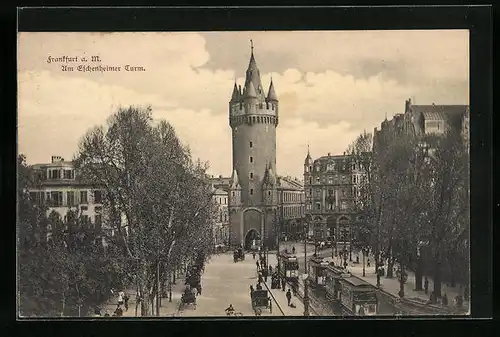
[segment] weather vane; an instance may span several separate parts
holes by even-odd
[[[253,50],[254,46],[253,48],[253,43],[252,39],[250,39],[251,45],[251,50],[253,54]]]

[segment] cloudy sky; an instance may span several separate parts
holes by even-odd
[[[20,33],[18,41],[18,81],[19,85],[18,126],[19,152],[26,155],[29,163],[48,162],[53,154],[71,159],[83,134],[92,126],[105,123],[108,116],[120,106],[152,104],[154,119],[166,119],[174,125],[182,141],[189,144],[194,156],[210,163],[210,173],[228,175],[231,171],[231,132],[228,122],[228,105],[235,79],[242,85],[250,54],[250,38],[254,44],[254,53],[266,91],[272,76],[280,103],[280,123],[277,130],[277,170],[279,174],[301,177],[308,143],[313,157],[342,153],[362,130],[373,131],[385,117],[404,112],[404,101],[411,97],[416,104],[469,104],[469,45],[468,30],[440,31],[220,32],[180,33]],[[146,72],[63,72],[59,63],[47,63],[47,57],[64,57],[99,55],[102,66],[143,66]]]

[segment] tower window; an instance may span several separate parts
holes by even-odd
[[[253,157],[250,157],[250,163],[253,163]]]
[[[250,176],[250,178],[253,178],[253,173],[251,171]]]
[[[253,195],[253,189],[250,189],[250,195]]]
[[[249,143],[249,147],[252,148],[253,147],[253,143],[251,140]]]

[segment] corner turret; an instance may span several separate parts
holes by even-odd
[[[278,100],[274,87],[273,82],[271,77],[271,80],[267,96],[267,101],[270,102],[278,102]]]
[[[235,82],[232,95],[230,102],[233,103],[240,101],[241,97],[240,96],[240,92],[237,86],[236,82]]]

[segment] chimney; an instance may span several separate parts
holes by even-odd
[[[328,152],[328,156],[331,156],[331,154],[332,153]]]
[[[61,162],[65,160],[62,157],[58,156],[52,156],[51,159],[51,163]]]

